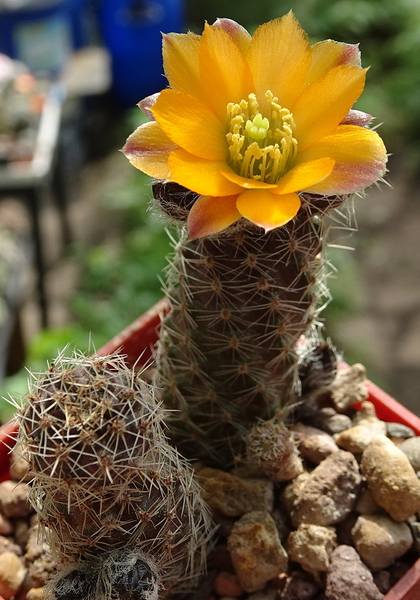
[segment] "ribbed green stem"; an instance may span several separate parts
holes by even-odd
[[[271,418],[277,410],[294,399],[299,390],[297,385],[298,351],[296,347],[300,337],[314,333],[322,287],[323,260],[320,256],[324,243],[326,228],[321,217],[331,208],[341,203],[341,198],[325,198],[305,196],[299,214],[287,225],[267,233],[243,220],[217,236],[188,241],[185,230],[176,246],[173,262],[170,266],[166,291],[172,310],[163,323],[158,354],[158,385],[164,389],[164,401],[168,408],[181,411],[172,415],[171,434],[183,453],[190,458],[199,458],[224,468],[244,455],[244,437],[257,420]]]

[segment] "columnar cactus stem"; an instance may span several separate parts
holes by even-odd
[[[114,598],[153,599],[165,594],[175,586],[189,588],[202,570],[211,529],[207,511],[201,500],[198,485],[194,482],[192,470],[169,443],[164,433],[163,410],[154,397],[153,389],[124,364],[123,357],[116,355],[101,357],[76,356],[70,359],[61,355],[48,371],[34,380],[29,397],[18,415],[20,423],[20,442],[34,478],[31,487],[31,500],[36,510],[47,541],[65,568],[51,584],[50,591],[57,600]]]
[[[316,320],[323,291],[323,265],[322,253],[327,228],[323,218],[328,210],[341,204],[343,197],[324,198],[302,194],[302,207],[296,217],[284,227],[267,232],[243,220],[219,234],[188,241],[184,232],[175,248],[175,255],[169,270],[166,291],[172,310],[163,322],[157,361],[159,373],[157,385],[164,389],[164,402],[170,409],[177,409],[170,421],[172,434],[178,445],[187,456],[199,457],[218,466],[227,466],[244,454],[244,436],[259,419],[271,419],[279,408],[291,402],[299,391],[297,372],[299,362],[297,343],[301,335],[317,334]],[[164,185],[154,186],[165,212],[174,213],[173,205],[180,197],[171,186],[169,199]]]

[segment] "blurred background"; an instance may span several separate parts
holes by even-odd
[[[327,255],[331,263],[329,285],[333,299],[322,315],[325,325],[324,335],[331,338],[347,362],[364,362],[370,378],[419,415],[420,365],[420,201],[420,3],[416,0],[155,0],[0,0],[0,395],[26,393],[28,370],[42,370],[67,343],[85,351],[100,347],[161,298],[159,279],[170,245],[164,222],[148,208],[151,195],[149,180],[131,166],[119,151],[129,133],[143,121],[136,102],[166,86],[161,61],[161,32],[192,30],[201,33],[204,20],[211,23],[218,17],[232,17],[252,32],[259,24],[293,10],[313,42],[328,38],[360,44],[364,66],[370,66],[367,88],[355,107],[373,114],[391,155],[387,183],[370,189],[366,198],[356,198],[349,225],[358,232],[336,229]],[[0,403],[0,420],[5,421],[12,413],[6,402]]]

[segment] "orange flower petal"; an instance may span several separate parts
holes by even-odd
[[[199,49],[201,40],[201,36],[190,32],[186,34],[171,33],[169,34],[163,34],[163,61],[165,74],[169,82],[172,89],[186,93],[204,100],[204,96],[201,87],[199,71]]]
[[[157,122],[153,121],[145,124],[136,129],[129,137],[123,149],[125,155],[132,165],[144,172],[148,175],[160,179],[165,179],[169,177],[168,158],[170,154],[177,146],[165,134],[160,127]]]
[[[229,102],[237,103],[253,91],[253,84],[249,68],[238,46],[229,34],[221,26],[210,26],[206,24],[202,37],[200,49],[200,70],[201,84],[208,102],[224,124],[226,120],[226,107]]]
[[[277,187],[277,184],[271,184],[256,180],[242,177],[231,170],[230,171],[224,170],[221,174],[226,177],[231,182],[235,183],[241,187],[247,189],[273,189]]]
[[[156,102],[151,109],[155,118],[170,139],[190,153],[208,160],[224,160],[227,154],[227,144],[225,134],[225,128],[206,104],[194,97],[187,94],[170,89],[166,89],[161,92]]]
[[[280,104],[284,107],[290,108],[301,90],[306,78],[310,64],[311,56],[310,46],[305,33],[293,14],[290,12],[283,17],[269,22],[259,27],[253,36],[247,56],[254,80],[257,96],[261,106],[265,105],[265,91],[270,90],[278,99]]]
[[[187,222],[187,227],[190,239],[198,238],[218,233],[242,217],[236,207],[236,202],[237,194],[230,196],[213,197],[209,196],[201,196],[194,204],[190,211]]]
[[[278,181],[276,190],[272,190],[274,194],[287,194],[298,191],[303,191],[308,187],[325,179],[332,171],[335,163],[334,159],[327,157],[302,162],[296,165],[289,171]]]
[[[298,141],[298,152],[300,152],[321,138],[330,134],[345,117],[353,104],[359,97],[363,91],[366,74],[366,69],[345,65],[332,68],[323,78],[308,85],[296,101],[295,105],[291,108],[296,125],[295,136]]]
[[[306,82],[307,83],[318,80],[325,75],[328,70],[336,66],[345,64],[360,67],[361,63],[360,52],[357,45],[338,42],[331,40],[328,40],[317,43],[311,47],[312,59]]]
[[[285,224],[293,218],[297,213],[301,205],[301,201],[296,193],[287,194],[280,196],[275,196],[268,190],[248,190],[241,193],[238,197],[236,205],[241,215],[257,225],[268,231]]]
[[[247,53],[251,40],[251,36],[248,31],[235,21],[230,19],[224,18],[219,18],[214,22],[213,26],[219,26],[223,28],[231,37],[236,43],[243,54]]]
[[[188,153],[184,150],[175,150],[169,157],[168,161],[170,172],[170,179],[178,183],[199,194],[213,196],[228,196],[240,193],[241,189],[238,185],[229,181],[222,175],[222,171],[226,170],[226,162],[207,161]]]
[[[322,156],[330,156],[336,160],[335,166],[330,175],[321,182],[308,187],[307,191],[324,194],[346,194],[361,190],[373,183],[385,174],[387,158],[385,147],[382,140],[375,131],[353,125],[339,125],[333,134],[322,139],[298,156],[303,160],[312,160]]]

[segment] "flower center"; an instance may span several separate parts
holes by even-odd
[[[226,136],[229,154],[227,161],[233,170],[240,176],[268,183],[276,183],[293,165],[297,152],[297,140],[293,137],[295,125],[292,113],[286,108],[282,108],[278,103],[278,99],[274,97],[271,91],[266,91],[266,97],[271,110],[268,118],[263,116],[259,111],[258,101],[255,94],[249,94],[248,100],[243,100],[239,103],[228,103],[227,108],[227,115],[229,130]]]

